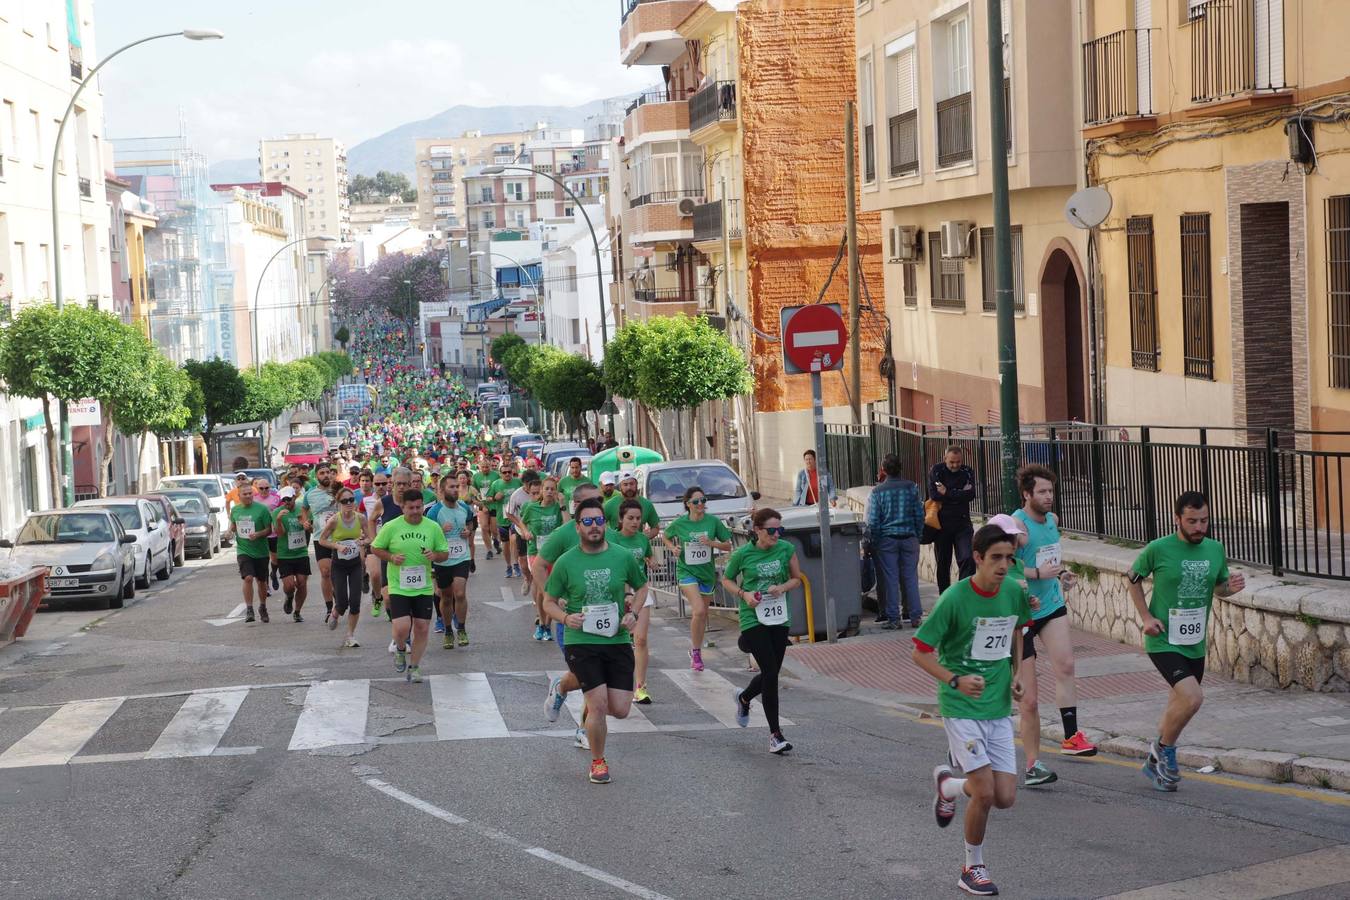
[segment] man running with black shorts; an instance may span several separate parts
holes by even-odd
[[[405,673],[409,682],[422,682],[420,662],[426,646],[435,599],[431,568],[433,563],[446,561],[449,554],[445,535],[441,527],[423,516],[423,497],[420,489],[407,488],[402,495],[402,515],[383,525],[372,545],[372,551],[388,565],[390,590],[389,607],[395,651],[396,672]]]
[[[434,568],[439,597],[439,612],[444,624],[443,649],[455,648],[457,636],[461,646],[469,643],[466,629],[467,607],[467,581],[470,574],[472,533],[469,527],[474,511],[460,499],[458,479],[448,476],[441,481],[441,499],[427,510],[426,516],[442,528],[447,542],[448,556],[444,562],[437,563]]]
[[[1146,544],[1128,573],[1130,597],[1142,620],[1145,651],[1170,687],[1168,704],[1142,770],[1157,791],[1175,792],[1181,779],[1175,751],[1182,732],[1202,704],[1208,619],[1214,595],[1227,598],[1245,589],[1244,574],[1229,571],[1223,545],[1207,537],[1210,523],[1207,497],[1196,490],[1178,496],[1174,509],[1177,532]],[[1152,598],[1145,599],[1142,581],[1153,578]]]
[[[301,515],[308,533],[321,534],[328,522],[337,512],[336,495],[341,486],[340,482],[333,477],[333,470],[327,463],[320,463],[316,470],[317,485],[304,493]],[[329,548],[314,543],[314,552],[320,575],[322,595],[326,606],[325,624],[333,614],[334,599],[331,569],[333,554]],[[288,598],[284,611],[292,613],[291,602]]]
[[[246,607],[245,623],[254,622],[254,597],[256,593],[258,604],[258,613],[265,624],[269,621],[266,603],[266,588],[269,558],[266,538],[272,532],[273,522],[272,513],[262,504],[253,501],[253,486],[246,481],[238,487],[239,502],[233,505],[228,515],[231,521],[230,533],[235,543],[239,571],[243,585],[243,600]]]

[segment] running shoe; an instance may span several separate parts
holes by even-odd
[[[534,627],[533,638],[536,641],[543,641],[543,626],[539,623],[537,621]]]
[[[575,732],[574,739],[575,746],[584,750],[589,750],[590,748],[588,737],[584,728],[578,727]]]
[[[255,615],[254,611],[252,607],[247,607],[245,616],[244,621],[246,624],[255,622]]]
[[[283,614],[290,615],[293,611],[293,604],[294,596],[293,592],[287,592],[285,595],[285,600],[283,604]]]
[[[1057,774],[1044,765],[1041,761],[1037,760],[1035,764],[1025,771],[1024,786],[1030,787],[1048,784],[1057,781]]]
[[[486,554],[486,559],[491,561],[494,557],[494,554],[492,550],[488,550]]]
[[[1160,740],[1156,739],[1150,744],[1150,755],[1154,759],[1158,773],[1166,780],[1172,782],[1179,782],[1180,778],[1179,768],[1176,757],[1176,747],[1162,744]]]
[[[1097,747],[1088,741],[1084,733],[1080,730],[1061,743],[1061,754],[1075,756],[1089,757],[1097,755]]]
[[[982,864],[965,867],[958,882],[958,887],[970,894],[980,896],[994,896],[999,894],[997,886],[989,879],[986,866]]]
[[[454,648],[455,644],[453,634],[446,632],[443,638],[443,649],[449,650]]]
[[[514,565],[515,577],[524,577],[521,568],[519,564]]]
[[[783,737],[782,733],[771,734],[769,745],[769,752],[780,755],[792,749],[793,745]]]
[[[476,574],[476,560],[470,560],[469,565],[469,570],[470,574]]]
[[[336,630],[339,623],[339,615],[333,614],[328,619],[328,626],[329,630]]]
[[[551,723],[557,721],[560,715],[560,711],[565,703],[565,698],[560,690],[561,676],[552,679],[549,684],[546,699],[546,718]]]
[[[1145,760],[1141,768],[1143,773],[1149,780],[1154,790],[1161,792],[1175,792],[1178,788],[1178,782],[1167,780],[1160,770],[1156,758],[1150,755]]]
[[[644,705],[650,705],[652,701],[651,697],[645,685],[638,685],[635,693],[634,702]]]
[[[610,772],[606,762],[603,758],[592,761],[590,769],[589,778],[590,782],[594,784],[609,784],[611,780]]]
[[[442,634],[446,631],[443,619],[440,615],[435,616],[434,633]]]
[[[299,611],[293,613],[293,619],[295,623],[301,623],[304,621]]]
[[[467,646],[469,643],[467,632],[463,629],[459,629],[457,633],[457,638],[459,646]]]
[[[407,670],[407,681],[410,683],[423,683],[423,677],[419,665],[410,665]]]
[[[396,641],[391,640],[388,650],[389,653],[397,653],[398,649]]]
[[[258,612],[259,617],[263,623],[269,623],[270,621],[269,613],[265,604],[261,604],[259,607]]]
[[[749,723],[750,708],[749,704],[744,701],[741,691],[738,689],[734,691],[734,698],[735,710],[734,714],[737,725],[742,728],[748,727]]]
[[[280,587],[280,583],[277,568],[272,567],[270,571],[270,580],[272,589],[277,591]]]
[[[513,567],[511,565],[507,565],[505,573],[503,577],[509,579],[514,577],[513,571]]]
[[[922,624],[923,616],[921,615],[910,620],[911,627],[916,631]]]
[[[360,644],[352,637],[350,636],[345,639],[343,646],[345,648],[359,648]]]
[[[691,649],[689,652],[691,663],[691,669],[694,671],[704,671],[704,664],[701,655],[701,649]]]
[[[552,629],[546,625],[541,625],[543,632],[543,641],[553,641],[553,636]]]
[[[888,620],[881,625],[881,630],[902,630],[904,625],[898,620]]]
[[[375,597],[372,602],[372,615],[375,617],[379,617],[383,610],[383,603],[381,598]]]
[[[397,672],[402,673],[406,672],[408,668],[406,651],[402,649],[395,649],[395,667]]]
[[[936,823],[939,828],[946,828],[954,818],[956,803],[954,799],[947,799],[943,794],[942,789],[945,782],[954,776],[949,766],[939,765],[933,769],[935,796],[933,807]]]

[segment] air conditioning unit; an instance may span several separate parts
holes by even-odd
[[[691,197],[684,197],[679,200],[677,206],[678,211],[681,216],[693,216],[695,209],[699,204],[696,199]]]
[[[918,258],[919,247],[917,226],[902,225],[890,227],[890,236],[889,259],[893,262],[915,262]]]
[[[964,220],[940,222],[941,252],[942,257],[946,259],[963,259],[971,257],[971,236],[975,227],[972,222]]]

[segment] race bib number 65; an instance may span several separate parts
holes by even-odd
[[[582,607],[583,621],[582,630],[586,633],[609,637],[614,637],[617,633],[619,626],[619,610],[616,602],[607,604],[587,605]]]

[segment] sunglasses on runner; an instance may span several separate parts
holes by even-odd
[[[344,505],[349,504],[354,504],[355,502],[354,497],[347,497],[339,499],[339,503]]]
[[[701,506],[706,505],[706,498],[693,498],[688,501],[689,505],[696,506]]]
[[[605,524],[606,520],[605,515],[600,515],[598,516],[584,516],[579,518],[578,520],[582,526],[589,527]]]
[[[763,530],[768,534],[774,536],[782,536],[786,530],[782,525],[777,527],[765,527]]]

